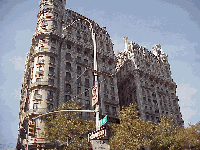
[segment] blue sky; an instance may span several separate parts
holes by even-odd
[[[109,34],[114,44],[114,49],[115,53],[124,49],[124,44],[123,37],[128,36],[130,40],[146,47],[149,51],[154,44],[161,44],[164,52],[168,55],[168,59],[171,66],[172,76],[177,85],[177,93],[182,114],[186,127],[189,122],[193,124],[200,121],[200,99],[200,51],[200,0],[142,0],[138,1],[128,0],[68,0],[66,7],[71,9],[97,22],[101,26],[106,26]],[[20,95],[20,91],[23,78],[23,73],[25,66],[25,58],[30,49],[31,39],[36,27],[37,15],[39,7],[39,0],[0,0],[0,73],[0,115],[0,148],[7,148],[12,149],[15,147],[18,131],[18,118]]]

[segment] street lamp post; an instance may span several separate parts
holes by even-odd
[[[92,24],[88,19],[84,18],[79,18],[63,29],[63,31],[66,30],[68,31],[74,23],[80,20],[84,20],[88,22],[90,25],[89,27],[91,31],[93,43],[94,49],[94,88],[92,92],[93,97],[92,98],[92,106],[94,106],[96,104],[95,110],[96,114],[96,130],[99,130],[100,126],[99,125],[99,105],[95,103],[99,102],[98,101],[98,75],[97,71],[98,73],[97,68],[97,53],[96,42],[94,30]],[[64,40],[66,36],[63,36],[63,40]]]

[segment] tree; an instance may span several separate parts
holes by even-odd
[[[175,137],[176,140],[179,144],[181,148],[188,149],[199,150],[200,148],[200,124],[198,123],[194,125],[189,124],[189,127],[185,128],[179,128],[179,131],[178,131],[176,136]]]
[[[152,139],[153,139],[150,145],[150,148],[153,150],[158,150],[179,149],[180,147],[175,138],[176,135],[180,127],[174,123],[174,118],[171,116],[162,116],[161,118],[161,122],[157,124],[154,124],[154,130],[152,135]]]
[[[190,149],[195,150],[200,149],[200,122],[194,125],[189,125],[189,127],[185,128],[176,124],[175,125],[174,117],[169,115],[170,116],[162,116],[160,122],[156,124],[149,121],[147,122],[142,121],[138,115],[138,111],[136,111],[136,105],[130,104],[130,107],[124,107],[119,112],[118,116],[120,120],[120,124],[116,124],[112,123],[111,127],[114,133],[110,139],[110,143],[111,149],[118,149],[116,150],[124,149],[128,149],[132,150],[137,149],[143,147],[148,147],[154,150],[181,150]]]
[[[153,134],[154,140],[150,146],[152,150],[164,150],[162,149],[171,150],[175,150],[173,149],[179,150],[188,149],[199,150],[200,148],[200,128],[199,124],[193,125],[189,125],[189,127],[185,128],[181,126],[179,126],[173,123],[174,122],[174,118],[172,116],[168,116],[168,117],[163,116],[160,123],[156,124],[155,125],[154,136]]]
[[[88,149],[89,145],[87,139],[87,133],[92,130],[93,130],[95,124],[93,120],[84,120],[77,117],[76,112],[61,112],[63,113],[59,113],[52,115],[48,116],[45,122],[44,135],[45,138],[53,143],[55,143],[59,142],[60,145],[65,145],[65,149],[76,149],[80,148],[83,149]],[[57,110],[74,110],[83,109],[83,106],[80,106],[73,100],[61,105],[61,107]]]
[[[136,109],[136,105],[130,104],[130,106],[128,107],[123,107],[121,111],[119,112],[118,116],[120,120],[120,124],[116,124],[112,123],[111,125],[112,131],[113,129],[114,134],[110,139],[110,143],[111,149],[131,149],[131,150],[139,148],[142,146],[146,146],[150,144],[151,140],[151,136],[153,129],[153,124],[150,122],[145,123],[145,122],[141,120],[138,116],[138,111],[134,110]]]

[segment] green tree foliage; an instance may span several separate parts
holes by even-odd
[[[162,116],[161,121],[157,124],[150,122],[151,121],[146,122],[142,121],[138,116],[138,112],[134,109],[137,107],[130,103],[130,107],[123,107],[121,111],[120,111],[118,115],[120,120],[120,124],[112,124],[111,127],[114,133],[114,134],[110,139],[110,143],[111,149],[117,150],[124,149],[128,149],[132,150],[141,148],[142,147],[148,147],[154,150],[178,150],[193,149],[195,150],[200,149],[200,123],[195,125],[191,125],[187,128],[182,127],[175,124],[173,116]]]
[[[132,104],[131,103],[129,107],[123,107],[121,111],[119,113],[120,124],[112,124],[111,127],[113,130],[114,134],[115,135],[110,138],[110,143],[111,149],[119,149],[117,150],[124,149],[129,149],[133,150],[139,148],[144,145],[149,145],[151,141],[151,139],[150,139],[153,128],[153,124],[152,124],[149,122],[146,123],[139,118],[138,116],[138,112],[134,110],[137,107]]]
[[[61,145],[65,145],[65,149],[76,149],[80,148],[84,150],[89,148],[87,137],[88,132],[89,132],[94,129],[95,124],[93,120],[84,120],[77,117],[76,112],[61,112],[63,113],[59,113],[52,115],[48,116],[45,122],[44,135],[45,138],[53,143],[55,143],[59,142]],[[83,106],[79,106],[75,101],[69,101],[61,106],[58,110],[78,110],[83,109]]]

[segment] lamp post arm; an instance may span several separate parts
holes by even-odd
[[[34,120],[47,115],[56,113],[65,112],[85,112],[92,113],[96,113],[95,110],[61,110],[57,111],[50,112],[43,114],[36,116],[38,117],[32,118]]]

